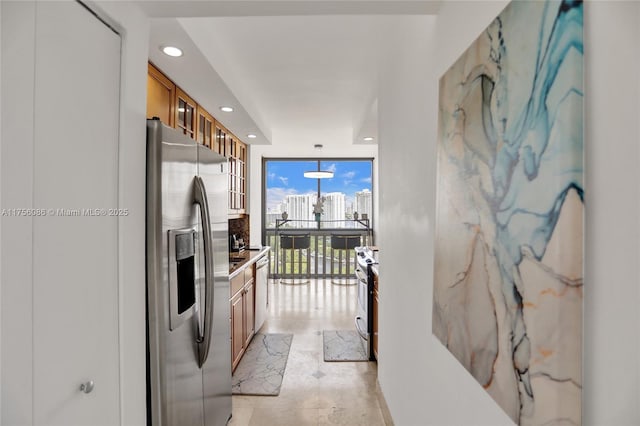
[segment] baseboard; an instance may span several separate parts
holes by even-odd
[[[383,417],[386,426],[395,426],[390,412],[382,391],[378,380],[376,378],[376,393],[379,404]]]

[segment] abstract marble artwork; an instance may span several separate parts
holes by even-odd
[[[434,282],[433,333],[518,425],[576,425],[581,423],[582,363],[583,220],[583,6],[582,1],[515,1],[509,4],[440,79],[437,173],[438,177]]]
[[[369,361],[360,336],[356,331],[350,330],[323,330],[323,336],[324,362],[345,361]]]
[[[265,395],[277,396],[280,392],[293,336],[292,334],[256,334],[232,376],[232,394]]]

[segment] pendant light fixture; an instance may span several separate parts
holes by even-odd
[[[320,170],[320,164],[318,161],[318,170],[310,171],[305,171],[303,174],[305,178],[319,179],[332,178],[334,177],[334,172],[327,170]],[[315,144],[314,147],[317,150],[322,150],[323,146],[322,144]]]
[[[335,174],[331,171],[326,171],[318,170],[316,171],[305,171],[303,175],[306,178],[320,179],[327,178],[333,178]]]

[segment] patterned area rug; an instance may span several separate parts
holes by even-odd
[[[232,378],[232,393],[246,395],[270,395],[275,396],[279,395],[293,336],[292,334],[256,334],[235,371]]]
[[[368,361],[368,359],[360,337],[356,331],[350,330],[323,330],[324,362],[349,361]]]

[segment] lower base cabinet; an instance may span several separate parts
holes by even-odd
[[[244,300],[243,293],[241,292],[234,296],[234,297],[231,301],[231,334],[232,364],[232,372],[239,362],[244,351],[244,341],[243,337],[244,331],[243,317],[244,309]]]
[[[246,268],[246,270],[235,276],[231,281],[231,290],[233,294],[230,301],[230,312],[231,316],[230,321],[231,331],[232,371],[235,370],[246,350],[255,332],[254,327],[255,292],[253,272],[255,267],[253,265]]]
[[[254,334],[254,329],[255,325],[254,314],[255,290],[254,281],[253,279],[245,286],[244,303],[244,335],[243,333],[244,341],[244,346],[246,350]]]

